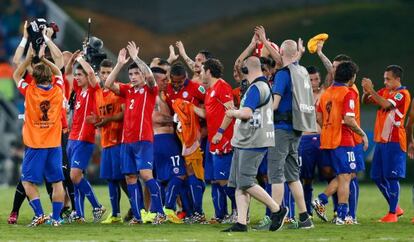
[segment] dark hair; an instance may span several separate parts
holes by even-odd
[[[309,74],[314,74],[319,73],[319,69],[317,67],[313,66],[309,66],[306,68]]]
[[[113,62],[109,59],[105,59],[100,63],[100,67],[105,67],[112,68],[113,66]]]
[[[206,60],[213,58],[214,58],[214,57],[210,51],[206,50],[201,50],[197,53],[202,54],[205,56]]]
[[[170,63],[165,59],[160,58],[158,64],[160,66],[161,66],[165,65],[170,66]]]
[[[358,67],[354,62],[350,61],[346,61],[339,64],[336,69],[335,74],[334,80],[337,82],[342,83],[346,83],[351,80],[358,71]]]
[[[220,78],[222,77],[224,68],[221,62],[217,59],[212,58],[205,61],[203,64],[204,71],[210,70],[211,75],[215,78]]]
[[[138,68],[139,69],[138,65],[134,62],[132,63],[128,66],[128,71],[132,69]]]
[[[186,76],[186,72],[187,74],[185,67],[181,62],[176,62],[178,63],[174,63],[171,67],[170,74],[172,76]]]
[[[340,54],[336,56],[333,60],[334,61],[342,62],[345,61],[352,61],[351,57],[348,56],[344,54]]]
[[[35,80],[36,84],[47,84],[52,82],[52,72],[49,66],[46,65],[42,63],[33,67],[33,76]]]
[[[82,70],[82,71],[86,76],[87,74],[87,73],[80,64],[76,64],[75,69],[76,70]]]
[[[397,65],[390,65],[386,67],[385,71],[389,71],[393,73],[394,77],[396,77],[402,79],[403,77],[403,70],[401,66]]]

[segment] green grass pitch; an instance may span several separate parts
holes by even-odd
[[[33,213],[27,202],[23,204],[21,211],[18,225],[7,225],[7,218],[12,205],[14,188],[0,188],[0,241],[29,241],[33,240],[54,241],[76,241],[171,241],[414,241],[414,225],[410,223],[410,219],[414,216],[411,191],[411,185],[401,185],[401,206],[406,212],[397,224],[381,224],[376,221],[387,212],[386,203],[374,185],[361,185],[358,218],[360,225],[338,226],[327,223],[322,223],[318,218],[314,217],[315,229],[309,230],[294,230],[285,228],[277,232],[250,231],[246,233],[223,233],[219,232],[230,225],[185,225],[167,224],[155,226],[149,224],[145,225],[129,226],[125,224],[105,225],[91,223],[92,218],[90,204],[86,200],[87,224],[66,224],[60,227],[51,227],[47,225],[43,225],[36,228],[27,228],[26,226],[30,221]],[[251,209],[251,225],[256,224],[264,214],[264,206],[252,200]],[[99,185],[95,190],[102,204],[110,210],[110,206],[107,188]],[[204,208],[208,219],[213,215],[213,209],[209,186],[204,197]],[[45,211],[50,212],[51,207],[45,192],[45,188],[41,187],[42,204]],[[127,201],[123,195],[121,208],[124,213],[128,207]],[[315,194],[324,188],[318,184],[315,190]],[[328,211],[332,210],[330,205]]]

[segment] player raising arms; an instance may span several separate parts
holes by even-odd
[[[94,222],[98,222],[102,217],[106,210],[98,201],[90,184],[86,179],[83,174],[87,168],[94,150],[95,134],[95,126],[87,121],[87,117],[96,113],[96,106],[95,93],[100,88],[96,77],[92,68],[83,58],[78,51],[71,57],[79,64],[75,66],[75,81],[72,72],[67,72],[67,78],[72,84],[76,97],[72,125],[67,146],[67,152],[71,165],[70,177],[75,187],[75,200],[76,214],[71,219],[78,222],[84,222],[84,198],[87,197],[93,208],[93,212]]]
[[[151,69],[153,73],[159,89],[154,111],[152,117],[154,132],[154,147],[167,147],[163,149],[154,149],[154,168],[157,180],[161,185],[162,189],[165,189],[165,212],[169,221],[176,223],[184,223],[175,214],[177,197],[184,188],[185,184],[184,178],[186,173],[185,166],[185,162],[181,154],[181,146],[179,141],[174,132],[173,117],[170,109],[165,99],[165,92],[169,79],[168,77],[170,65],[165,59],[159,59],[151,64]],[[189,205],[184,202],[183,205]],[[183,197],[180,199],[184,201]]]
[[[22,79],[24,73],[34,57],[30,55],[25,60],[15,71],[13,77],[19,90],[25,97],[25,120],[23,128],[23,141],[26,146],[23,162],[21,179],[35,216],[29,226],[34,227],[44,223],[48,217],[44,214],[39,197],[40,196],[36,184],[41,184],[45,176],[47,182],[52,183],[53,190],[52,201],[53,212],[51,222],[53,226],[60,226],[60,213],[62,209],[65,195],[62,182],[64,179],[62,168],[62,151],[61,146],[62,124],[61,120],[64,102],[62,74],[58,68],[52,63],[43,57],[41,59],[41,63],[33,67],[33,77],[35,82],[29,84]],[[52,83],[52,74],[57,80],[53,85]]]
[[[375,148],[371,171],[371,177],[377,185],[388,203],[389,207],[389,211],[384,217],[380,219],[380,222],[398,222],[398,216],[402,215],[403,211],[398,205],[400,188],[399,179],[405,178],[406,166],[406,153],[407,149],[406,138],[406,132],[404,126],[405,117],[408,112],[411,98],[408,91],[401,83],[403,72],[402,67],[395,65],[390,65],[385,69],[384,76],[384,83],[385,87],[376,92],[370,79],[366,78],[362,79],[362,86],[364,91],[363,102],[379,106],[377,113],[374,131],[374,141],[377,143]]]
[[[123,116],[125,106],[123,98],[116,95],[107,88],[97,89],[95,94],[98,114],[98,117],[92,115],[94,125],[101,128],[101,142],[102,150],[100,176],[101,179],[106,179],[108,183],[110,200],[112,208],[112,214],[105,220],[101,222],[106,224],[122,222],[122,218],[120,216],[120,184],[124,179],[124,178],[121,172],[121,153],[120,149],[121,145]],[[103,86],[107,78],[113,69],[113,64],[111,60],[105,59],[100,64],[99,72],[100,84]]]
[[[126,84],[114,83],[115,79],[121,69],[130,59],[126,57],[127,51],[124,49],[120,50],[117,64],[105,82],[105,86],[111,90],[116,94],[126,99],[126,108],[124,114],[124,120],[121,150],[122,157],[121,170],[125,176],[128,187],[134,217],[129,224],[137,224],[142,223],[139,208],[143,205],[138,204],[140,195],[138,189],[138,173],[145,182],[151,195],[151,212],[157,213],[152,223],[157,224],[164,222],[166,217],[163,211],[160,188],[153,176],[152,172],[153,168],[153,134],[152,115],[158,93],[158,89],[152,72],[148,66],[138,57],[139,49],[133,41],[128,43],[127,48],[130,57],[134,62],[128,68],[130,83]]]
[[[322,94],[318,108],[317,115],[318,124],[322,127],[321,134],[321,148],[326,150],[326,153],[329,154],[332,165],[337,175],[338,189],[338,217],[336,221],[337,226],[345,224],[345,218],[348,212],[348,205],[350,182],[352,178],[352,174],[356,172],[356,163],[354,149],[355,145],[353,131],[363,138],[364,146],[365,151],[368,147],[368,141],[366,135],[356,122],[355,117],[355,111],[356,93],[351,91],[348,86],[350,82],[354,82],[356,77],[357,67],[353,62],[344,62],[339,64],[335,73],[334,83]]]

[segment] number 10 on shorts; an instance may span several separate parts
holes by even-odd
[[[348,162],[355,162],[356,158],[355,160],[355,155],[353,151],[349,151],[347,152],[348,158]]]

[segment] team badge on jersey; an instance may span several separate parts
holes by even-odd
[[[187,91],[184,91],[182,95],[184,97],[182,98],[187,98],[189,94],[188,93]]]
[[[198,89],[202,94],[206,94],[204,93],[206,92],[204,87],[203,86],[199,86]]]
[[[145,90],[143,89],[145,88],[141,88],[139,91],[140,94],[143,94]]]
[[[401,101],[403,97],[404,96],[400,93],[397,93],[394,97],[396,100]]]

